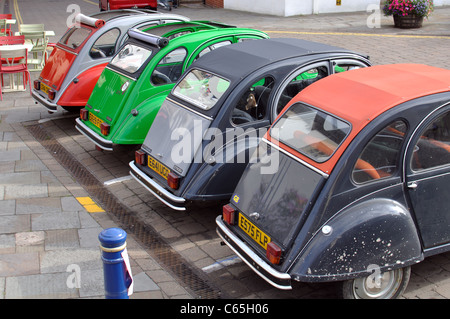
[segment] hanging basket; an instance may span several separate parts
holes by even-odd
[[[395,15],[394,16],[394,26],[398,28],[405,28],[403,29],[410,28],[418,28],[422,27],[423,20],[423,16],[418,16],[414,14],[410,15],[403,16]]]

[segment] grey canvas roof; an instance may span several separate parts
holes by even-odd
[[[315,54],[324,53],[354,53],[353,51],[320,43],[298,39],[290,38],[270,38],[272,39],[251,40],[229,45],[213,51],[207,54],[193,64],[192,68],[196,67],[210,71],[226,77],[233,82],[235,80],[245,76],[253,71],[271,63],[294,57],[304,56],[308,57]]]

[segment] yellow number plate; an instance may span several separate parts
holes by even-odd
[[[50,89],[51,88],[41,82],[40,86],[40,90],[46,94],[48,94],[48,93]]]
[[[267,249],[267,245],[271,240],[271,238],[263,232],[245,217],[241,214],[239,214],[239,220],[238,224],[241,229],[247,234],[256,242],[260,245],[265,249]]]
[[[100,128],[100,127],[103,122],[103,120],[102,120],[98,117],[92,113],[90,111],[89,116],[89,121],[95,125],[96,127]]]
[[[150,156],[148,156],[148,167],[150,168],[161,176],[165,179],[167,180],[168,176],[169,172],[170,174],[170,169],[165,166]]]

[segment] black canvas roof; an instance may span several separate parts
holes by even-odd
[[[207,70],[225,77],[232,81],[240,78],[259,68],[274,62],[294,57],[304,56],[308,57],[314,54],[335,52],[346,53],[354,53],[353,51],[320,43],[298,39],[290,38],[270,38],[272,39],[250,40],[222,47],[205,55],[191,66]]]

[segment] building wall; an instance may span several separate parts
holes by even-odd
[[[215,3],[222,2],[215,7],[221,7],[233,10],[254,12],[256,13],[280,16],[285,16],[304,15],[326,13],[351,12],[366,11],[370,5],[379,5],[385,1],[377,0],[206,0],[206,4],[211,3]],[[450,0],[434,0],[435,6],[450,5]]]
[[[224,0],[206,0],[205,3],[207,5],[214,8],[224,8]]]

